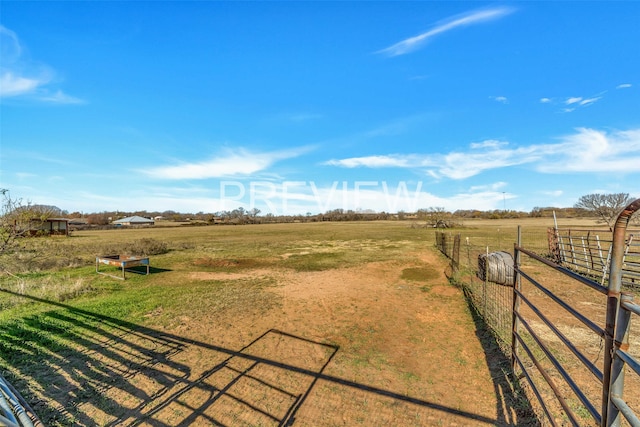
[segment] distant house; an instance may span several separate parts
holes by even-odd
[[[61,235],[68,236],[69,229],[68,224],[69,220],[64,218],[49,218],[44,220],[37,220],[35,219],[30,221],[29,230],[29,234],[34,235]]]
[[[125,226],[151,226],[155,224],[155,220],[138,216],[132,216],[128,217],[113,221],[112,220],[112,224],[116,225]]]

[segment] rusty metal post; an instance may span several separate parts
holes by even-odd
[[[629,337],[631,312],[624,309],[619,309],[618,314],[615,335],[615,347],[628,352],[629,342]],[[614,397],[623,398],[625,371],[624,367],[625,362],[614,353],[611,372],[611,379],[610,394]],[[622,419],[619,408],[609,399],[608,406],[608,417],[607,426],[619,427]],[[634,298],[632,294],[626,293],[621,293],[621,301],[626,302],[632,302]]]
[[[559,264],[561,258],[559,242],[558,232],[556,228],[549,227],[547,230],[547,236],[549,252],[551,256],[554,261]]]
[[[602,426],[606,427],[609,419],[608,411],[611,404],[612,361],[616,346],[615,339],[616,324],[620,303],[621,293],[622,271],[625,248],[626,231],[630,218],[636,211],[640,209],[640,199],[636,199],[626,207],[622,211],[617,218],[613,232],[611,259],[609,271],[609,280],[607,298],[606,325],[605,326],[605,347],[604,356],[603,379],[602,412]]]
[[[517,364],[518,354],[518,342],[517,337],[519,334],[520,325],[518,316],[520,305],[520,299],[517,292],[521,292],[521,277],[519,271],[521,264],[521,255],[519,249],[521,245],[521,226],[518,226],[517,231],[517,242],[514,249],[514,278],[512,304],[512,334],[511,357],[512,371],[515,375]]]
[[[458,232],[458,234],[454,236],[454,241],[452,253],[453,263],[455,273],[459,272],[460,258],[460,235]]]

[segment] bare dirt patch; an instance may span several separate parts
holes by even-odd
[[[232,269],[253,269],[264,266],[267,263],[262,260],[251,258],[242,258],[236,259],[220,258],[202,257],[193,261],[193,265],[197,267],[223,268]]]
[[[437,256],[421,254],[420,264],[393,261],[369,263],[352,268],[302,272],[289,270],[276,272],[280,285],[268,290],[281,296],[282,306],[259,316],[246,312],[241,319],[223,320],[216,317],[192,324],[188,334],[209,342],[219,342],[223,333],[225,348],[241,348],[249,338],[271,330],[242,353],[260,357],[247,380],[245,372],[255,360],[237,356],[245,365],[228,373],[228,379],[219,383],[217,391],[237,380],[224,394],[243,398],[219,397],[211,406],[203,405],[201,415],[194,420],[206,425],[209,416],[231,425],[277,424],[287,417],[297,425],[469,425],[487,424],[508,425],[516,420],[517,414],[503,396],[495,394],[496,386],[487,365],[485,352],[475,333],[474,326],[460,290],[448,284],[443,273],[444,267]],[[423,290],[421,273],[432,286],[430,290]],[[193,397],[181,396],[189,402],[203,390],[193,390]],[[259,276],[269,271],[257,270],[250,273]],[[260,389],[252,389],[248,383],[261,384]],[[247,401],[254,410],[247,412]],[[224,325],[224,332],[214,324]],[[207,363],[201,359],[196,364]]]
[[[185,277],[195,281],[221,281],[237,286],[268,276],[272,285],[260,290],[267,304],[250,299],[224,309],[203,311],[188,307],[168,320],[161,306],[148,313],[146,327],[70,308],[73,318],[56,320],[73,322],[79,337],[70,337],[68,347],[57,351],[58,358],[41,392],[60,407],[58,425],[159,426],[256,426],[260,425],[335,426],[526,425],[530,420],[519,418],[514,392],[500,377],[507,363],[490,343],[490,337],[477,327],[460,290],[448,283],[444,274],[445,266],[438,255],[427,251],[408,255],[405,260],[370,262],[347,268],[305,271],[282,267],[219,271],[189,272]],[[218,267],[207,260],[205,267]]]
[[[215,281],[236,280],[260,277],[263,276],[268,276],[274,273],[272,270],[264,269],[258,269],[254,270],[241,272],[195,272],[189,273],[189,278],[196,280]]]

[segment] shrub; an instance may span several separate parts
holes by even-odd
[[[133,255],[145,256],[165,254],[169,251],[167,243],[151,238],[143,238],[126,245],[124,252]]]

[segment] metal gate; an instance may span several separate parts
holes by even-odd
[[[513,372],[520,372],[527,380],[543,411],[552,425],[562,424],[565,420],[558,420],[551,409],[553,405],[542,390],[541,385],[546,384],[545,388],[551,390],[566,417],[566,421],[575,426],[582,425],[584,418],[577,414],[578,408],[586,410],[594,421],[601,426],[619,426],[624,420],[634,427],[640,427],[640,420],[625,398],[625,372],[635,374],[634,383],[626,387],[627,396],[640,400],[640,387],[636,386],[640,373],[640,361],[629,352],[629,335],[632,315],[640,316],[640,306],[633,302],[633,294],[621,292],[626,240],[625,232],[631,215],[640,209],[640,198],[625,208],[616,221],[612,241],[607,288],[597,281],[574,272],[556,260],[543,257],[521,246],[520,229],[518,233],[518,242],[515,246],[515,283],[513,288],[512,361]],[[535,277],[537,272],[522,266],[532,262],[539,263],[559,274],[593,290],[606,302],[605,325],[601,326],[588,318],[540,279]],[[555,313],[568,315],[598,338],[604,343],[602,365],[592,361],[567,334],[561,330],[551,317]],[[574,380],[571,370],[554,349],[541,336],[541,330],[533,324],[532,317],[536,317],[553,336],[554,342],[559,343],[573,355],[594,377],[601,390],[600,396],[596,398]],[[543,310],[535,299],[542,295],[553,302],[554,310]],[[570,399],[577,399],[579,405],[571,404]],[[532,315],[526,316],[522,314],[525,310]]]

